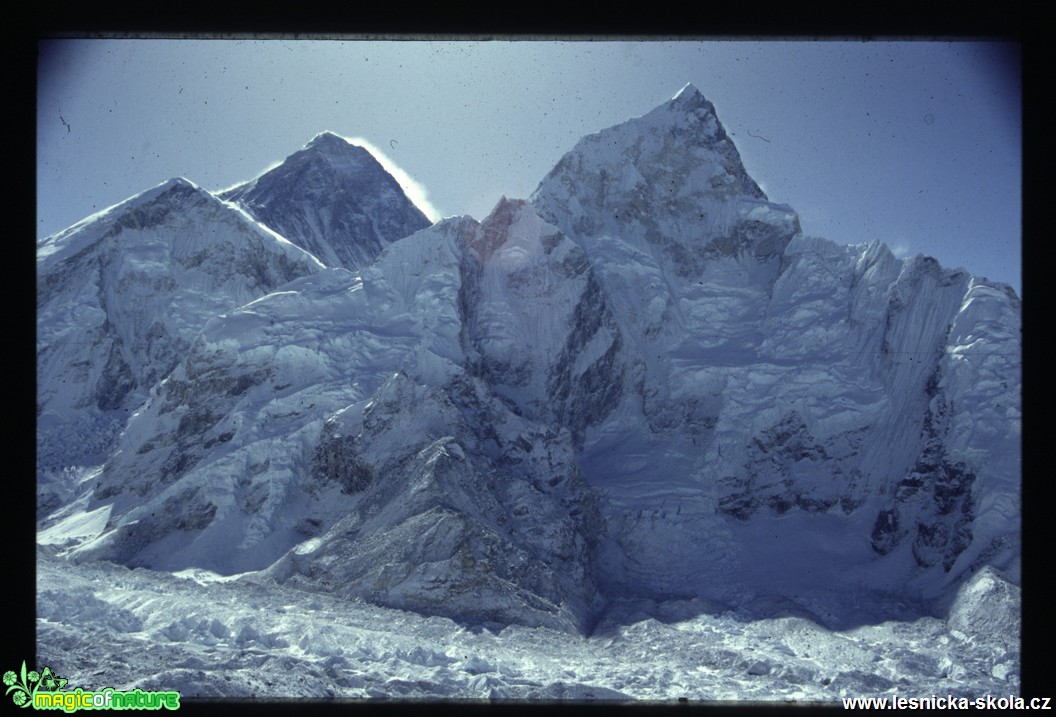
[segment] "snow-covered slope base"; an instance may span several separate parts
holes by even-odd
[[[1019,692],[1019,591],[990,570],[980,571],[963,589],[948,621],[927,617],[910,622],[887,622],[834,633],[795,615],[746,621],[698,602],[621,603],[589,639],[543,627],[510,626],[494,630],[469,630],[450,620],[243,580],[218,580],[203,571],[185,571],[176,575],[99,563],[74,566],[43,548],[38,555],[38,664],[51,666],[76,686],[181,691],[182,699],[230,697],[297,697],[322,700],[380,698],[655,701],[785,701],[839,703],[840,698],[897,695],[905,697],[1006,695]]]

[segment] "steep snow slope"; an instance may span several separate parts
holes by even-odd
[[[312,139],[304,148],[287,158],[282,164],[251,181],[220,194],[220,198],[238,203],[255,218],[313,254],[327,266],[354,270],[368,266],[388,244],[432,223],[406,196],[394,178],[386,172],[370,152],[332,133],[324,132]]]
[[[102,463],[130,413],[144,401],[150,388],[168,374],[188,348],[195,334],[209,318],[270,292],[287,281],[316,272],[322,267],[314,257],[252,221],[247,216],[183,179],[171,180],[38,242],[37,299],[38,464],[44,468]]]
[[[430,614],[446,615],[468,623],[500,626],[515,623],[587,631],[600,604],[591,568],[591,550],[601,526],[593,498],[578,471],[568,436],[525,422],[487,395],[485,386],[464,376],[440,388],[426,389],[399,373],[376,393],[361,415],[352,410],[330,419],[321,448],[324,479],[341,480],[347,493],[363,495],[325,534],[296,548],[267,572],[285,582]]]
[[[159,551],[167,567],[188,567],[207,557],[211,564],[200,566],[225,572],[265,567],[303,537],[294,528],[303,517],[289,494],[304,477],[326,418],[356,402],[364,404],[401,366],[421,364],[434,382],[442,382],[458,368],[444,352],[457,359],[457,272],[452,271],[451,241],[435,240],[458,229],[450,223],[414,241],[417,261],[403,254],[391,264],[394,277],[415,274],[431,312],[415,311],[419,297],[413,288],[404,294],[398,284],[378,280],[384,263],[358,277],[343,269],[328,269],[285,285],[282,289],[207,323],[184,360],[138,414],[133,416],[93,493],[97,500],[114,501],[115,516],[135,509],[134,516],[156,512],[149,501],[170,499],[166,492],[195,486],[205,516],[195,526],[219,525],[185,548]],[[155,565],[153,555],[141,553],[147,540],[121,548],[123,557]],[[279,526],[288,536],[270,552],[257,544]],[[233,536],[227,522],[245,523]],[[192,502],[181,498],[178,503],[185,514]],[[441,327],[453,325],[446,342]],[[179,527],[178,523],[163,530],[164,534]],[[426,321],[436,332],[423,330]]]

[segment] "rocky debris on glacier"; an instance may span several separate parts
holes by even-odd
[[[356,224],[353,205],[322,186],[344,183],[340,170],[363,159],[338,138],[324,134],[282,166],[226,196],[270,229],[333,261],[205,319],[170,371],[156,376],[79,502],[63,505],[42,522],[41,541],[62,544],[70,555],[166,570],[202,568],[229,575],[254,570],[261,579],[475,623],[524,624],[587,631],[611,600],[705,600],[754,616],[792,614],[840,627],[936,613],[974,571],[990,565],[1017,580],[1019,548],[1019,299],[1009,290],[921,257],[899,261],[881,244],[845,246],[803,235],[793,209],[770,202],[747,173],[709,102],[689,85],[670,101],[641,117],[582,139],[557,165],[528,201],[503,199],[483,222],[454,217],[397,240],[366,240],[355,272],[342,268],[335,237]]]
[[[39,548],[37,606],[38,663],[54,667],[74,685],[108,685],[120,690],[180,690],[183,699],[243,698],[539,700],[697,702],[790,701],[836,705],[843,697],[927,695],[978,697],[1019,692],[1018,589],[985,567],[965,583],[945,620],[927,617],[865,625],[833,632],[799,616],[770,616],[752,620],[703,601],[616,601],[590,637],[547,627],[468,628],[447,618],[424,615],[288,586],[225,578],[199,570],[165,573],[96,562],[74,566],[47,547]]]

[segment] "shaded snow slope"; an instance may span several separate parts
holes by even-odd
[[[649,114],[585,138],[557,164],[532,196],[532,207],[584,250],[624,349],[608,381],[634,376],[612,408],[585,433],[580,465],[598,497],[612,537],[601,572],[614,581],[611,591],[680,596],[705,595],[728,601],[781,594],[834,618],[847,609],[847,591],[861,589],[930,601],[983,563],[1015,568],[1019,550],[1019,301],[1012,292],[920,257],[900,262],[881,244],[844,247],[802,235],[792,209],[770,203],[746,173],[712,106],[691,86]]]
[[[45,467],[100,463],[112,448],[115,436],[133,411],[145,400],[151,387],[171,372],[207,319],[270,292],[287,281],[317,272],[322,266],[311,256],[184,179],[174,179],[38,242],[37,303],[38,463]]]
[[[474,625],[543,625],[576,631],[588,630],[600,605],[591,565],[591,552],[601,526],[594,500],[576,467],[569,437],[522,420],[488,395],[484,386],[465,376],[434,390],[422,387],[399,373],[376,393],[361,414],[352,409],[328,421],[320,448],[322,480],[337,480],[358,499],[348,501],[347,513],[319,537],[297,547],[267,572],[278,580],[347,597],[362,597],[381,604],[450,617]]]
[[[255,218],[313,254],[327,266],[354,270],[368,266],[387,244],[432,224],[408,198],[397,182],[366,149],[352,144],[332,133],[325,132],[318,135],[303,148],[286,159],[282,164],[251,181],[221,193],[219,197],[241,205]]]
[[[581,248],[540,217],[528,202],[503,199],[483,222],[477,240],[471,244],[462,262],[461,306],[464,323],[461,335],[468,370],[478,375],[519,414],[569,429],[579,447],[588,426],[602,420],[631,388],[635,380],[616,319],[603,294],[588,257]]]

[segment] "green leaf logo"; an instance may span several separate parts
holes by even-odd
[[[55,691],[61,689],[67,684],[68,680],[53,673],[50,667],[46,667],[39,673],[35,670],[27,672],[25,661],[23,661],[19,675],[12,671],[8,671],[3,674],[3,684],[7,687],[6,694],[10,694],[14,704],[20,707],[28,707],[32,704],[34,695],[39,691]]]

